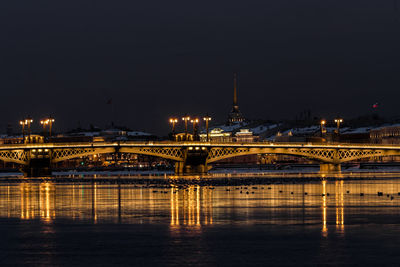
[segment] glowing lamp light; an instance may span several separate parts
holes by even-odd
[[[181,119],[184,121],[189,121],[190,120],[190,116],[186,116]]]

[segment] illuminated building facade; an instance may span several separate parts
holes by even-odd
[[[254,142],[258,141],[259,137],[259,136],[254,135],[249,129],[240,129],[239,132],[236,132],[233,139],[235,143],[236,142]]]
[[[391,125],[393,126],[382,127],[374,129],[370,131],[370,138],[372,142],[372,143],[383,144],[400,144],[400,125]]]
[[[392,126],[381,127],[374,129],[370,131],[370,139],[372,143],[379,144],[392,144],[396,145],[400,144],[400,125],[390,125]],[[400,156],[390,156],[386,157],[376,157],[375,160],[378,161],[387,162],[396,161],[400,161]]]
[[[213,128],[209,133],[209,141],[214,142],[232,142],[232,133],[230,132],[225,132],[223,129],[219,128]],[[199,135],[200,137],[200,141],[205,142],[207,139],[207,134],[205,133],[203,133]]]

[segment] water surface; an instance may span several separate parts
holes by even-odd
[[[156,188],[141,185],[84,183],[79,184],[43,182],[0,183],[0,265],[74,266],[143,265],[179,266],[186,265],[216,266],[271,265],[340,265],[344,264],[359,265],[398,265],[400,242],[400,179],[385,180],[351,181],[323,181],[312,183],[239,186],[204,186],[194,185],[183,187]]]

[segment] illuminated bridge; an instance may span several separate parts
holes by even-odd
[[[304,157],[319,162],[321,166],[321,171],[340,171],[340,163],[371,157],[394,156],[400,156],[400,146],[394,145],[350,144],[306,143],[274,143],[266,142],[244,143],[191,142],[180,142],[163,141],[159,142],[98,142],[76,143],[38,143],[20,144],[0,145],[0,160],[22,164],[28,176],[49,175],[51,164],[66,160],[98,154],[111,153],[130,153],[155,156],[175,161],[175,173],[204,173],[209,169],[208,164],[224,159],[238,156],[256,154],[278,154]]]

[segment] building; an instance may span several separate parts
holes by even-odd
[[[370,135],[371,127],[359,127],[361,128],[347,129],[343,129],[340,133],[336,139],[338,141],[342,143],[369,143],[371,142]]]
[[[232,142],[232,132],[227,132],[220,128],[213,128],[209,133],[209,141],[212,142]],[[207,135],[206,133],[202,133],[198,136],[200,136],[200,141],[204,142],[207,141]]]
[[[394,125],[390,125],[377,128],[371,130],[369,134],[370,139],[372,143],[379,144],[400,144],[400,124],[396,124]],[[391,162],[395,161],[399,162],[400,160],[400,156],[389,156],[387,157],[378,157],[374,160],[381,162]]]
[[[254,135],[254,133],[248,129],[238,129],[238,131],[225,131],[224,129],[218,128],[213,128],[209,133],[209,141],[212,142],[255,142],[259,140],[259,136],[258,135]],[[207,133],[203,133],[199,135],[200,137],[200,141],[205,142],[207,139]]]
[[[236,142],[256,142],[259,140],[259,136],[254,135],[249,129],[240,129],[239,131],[234,134],[233,141]]]
[[[390,126],[385,126],[373,129],[370,131],[369,136],[372,142],[372,143],[381,144],[400,144],[400,125],[388,125]]]
[[[41,135],[33,134],[29,134],[31,135],[21,136],[10,136],[6,135],[1,137],[0,140],[0,144],[13,144],[32,143],[44,143],[44,137]]]

